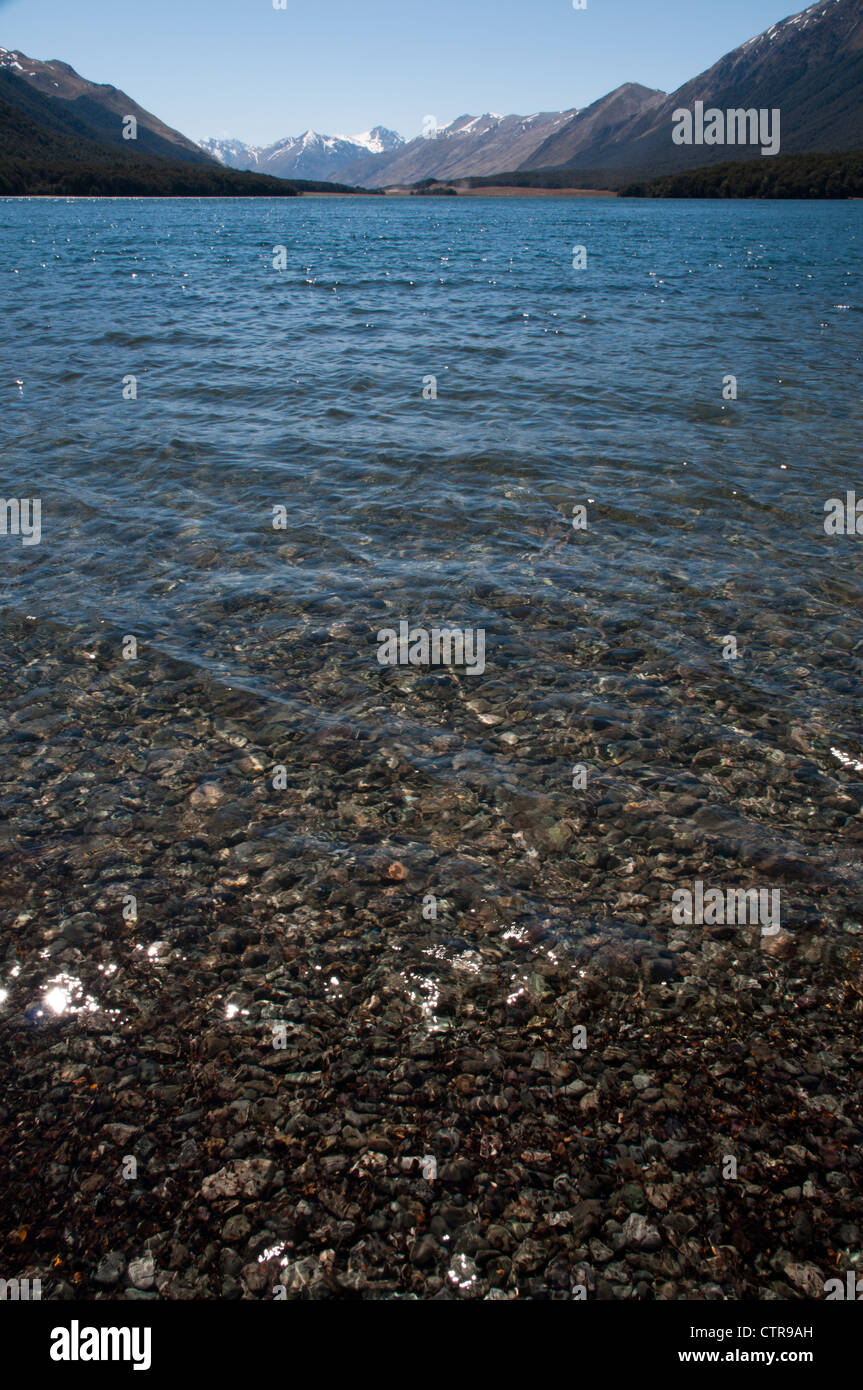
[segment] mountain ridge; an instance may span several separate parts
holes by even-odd
[[[575,113],[575,109],[565,112],[539,112],[529,116],[484,113],[479,116],[463,114],[447,125],[414,139],[388,155],[368,156],[342,167],[341,176],[349,181],[374,188],[415,183],[427,177],[452,178],[493,172],[515,153],[523,159]]]
[[[196,143],[172,128],[141,106],[124,92],[110,84],[96,84],[82,77],[69,65],[59,60],[40,61],[30,58],[19,51],[0,48],[0,77],[8,80],[18,83],[52,106],[35,108],[52,112],[51,124],[53,128],[111,144],[198,164],[211,163],[210,158]],[[123,136],[123,123],[126,116],[134,116],[137,123],[137,139],[128,141]],[[33,107],[33,103],[19,97],[18,105]]]
[[[328,136],[309,130],[301,136],[287,137],[264,147],[249,146],[240,141],[208,139],[200,142],[203,150],[231,168],[261,170],[288,178],[298,173],[381,189],[389,184],[408,184],[429,177],[459,177],[492,172],[515,159],[523,160],[577,113],[574,108],[563,112],[538,112],[528,116],[487,113],[477,116],[462,114],[444,126],[409,141],[381,125],[363,134],[371,138],[365,143],[362,137]],[[648,91],[630,84],[633,90]]]
[[[340,181],[340,170],[348,164],[364,157],[386,153],[406,143],[399,134],[382,126],[376,126],[358,136],[327,136],[309,129],[299,136],[282,138],[265,147],[248,145],[243,141],[208,139],[199,142],[201,149],[227,167],[266,173],[279,177],[301,177]]]
[[[590,167],[611,169],[644,167],[663,173],[729,160],[729,146],[674,146],[671,137],[673,111],[679,108],[691,109],[697,99],[716,109],[780,109],[783,153],[838,152],[863,146],[863,0],[816,0],[815,4],[780,21],[721,57],[716,63],[669,94],[660,105],[637,114],[588,143],[575,143],[578,133],[573,123],[519,169]],[[761,157],[758,147],[736,146],[734,159]]]

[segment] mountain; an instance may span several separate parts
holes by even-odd
[[[171,128],[114,86],[93,83],[83,78],[70,66],[57,60],[43,62],[32,59],[21,53],[0,48],[0,78],[5,98],[20,109],[52,130],[116,145],[133,152],[160,155],[185,162],[211,164],[211,158],[191,140]],[[123,139],[123,120],[130,115],[137,120],[137,138],[133,141]]]
[[[257,168],[257,161],[260,151],[237,140],[229,139],[223,140],[210,139],[199,142],[200,148],[212,158],[226,167],[241,170],[251,170]]]
[[[404,138],[399,134],[385,127],[378,125],[367,131],[353,137],[337,137],[358,145],[365,149],[372,154],[384,153],[397,149],[405,144]]]
[[[395,184],[409,184],[430,177],[442,179],[486,174],[517,167],[577,114],[572,110],[562,112],[538,113],[527,117],[489,113],[481,116],[462,115],[446,126],[406,143],[400,135],[379,126],[357,137],[325,136],[309,130],[301,137],[289,137],[262,149],[231,140],[204,140],[200,148],[229,167],[258,170],[284,177],[303,177],[342,181],[376,189]],[[620,118],[642,108],[643,102],[664,97],[630,83],[628,100],[615,94],[607,99]]]
[[[88,137],[84,131],[66,128],[67,116],[57,117],[50,101],[7,72],[0,74],[0,196],[43,195],[80,196],[294,196],[298,190],[294,184],[259,175],[227,170],[209,161],[201,163],[121,148],[116,144]],[[43,120],[35,120],[30,112],[44,102]]]
[[[297,137],[288,137],[266,147],[250,146],[235,140],[206,140],[201,142],[201,149],[227,167],[264,172],[280,177],[297,177],[329,181],[341,181],[342,170],[353,162],[364,157],[374,156],[396,150],[405,143],[400,135],[381,126],[377,126],[357,136],[326,136],[310,130]]]
[[[613,142],[621,129],[625,130],[634,122],[642,118],[647,118],[667,101],[666,93],[634,83],[626,83],[577,113],[561,128],[549,136],[518,168],[524,170],[581,164],[583,154],[598,145],[606,146]]]
[[[97,88],[98,100],[86,89],[93,88],[64,64],[36,64],[20,55],[3,51],[4,61],[0,67],[0,196],[39,195],[101,196],[292,196],[308,187],[258,174],[226,169],[114,88]],[[138,140],[123,141],[121,116],[139,113]],[[50,95],[44,83],[45,70],[52,72]]]
[[[781,153],[840,152],[863,146],[863,0],[821,0],[807,9],[776,24],[737,48],[663,100],[606,130],[598,129],[586,143],[582,140],[577,117],[543,144],[521,168],[566,167],[641,170],[664,173],[735,159],[762,158],[759,146],[679,146],[671,141],[673,112],[678,108],[692,109],[697,100],[723,111],[740,108],[781,110]]]
[[[465,114],[428,136],[421,136],[403,145],[400,149],[379,155],[368,155],[344,166],[340,176],[364,186],[375,188],[396,184],[409,184],[429,177],[449,178],[494,172],[503,168],[514,168],[575,113],[570,111],[562,113],[539,113],[526,117],[489,113],[476,117]]]

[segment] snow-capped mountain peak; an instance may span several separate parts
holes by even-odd
[[[324,135],[311,129],[298,136],[285,137],[264,148],[247,145],[240,141],[211,139],[200,141],[201,148],[227,166],[238,169],[253,169],[279,176],[338,181],[340,169],[357,158],[390,152],[399,149],[405,142],[401,135],[382,126],[376,126],[356,136]]]
[[[381,126],[376,126],[369,130],[353,136],[340,136],[336,137],[361,147],[370,153],[375,154],[387,152],[398,148],[405,143],[403,137],[396,132]]]
[[[10,50],[0,47],[0,68],[6,68],[30,77],[36,77],[36,71],[30,71],[19,60],[25,56],[18,51]]]

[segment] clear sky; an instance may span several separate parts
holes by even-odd
[[[792,0],[587,0],[586,10],[574,10],[572,0],[287,0],[286,10],[274,10],[272,0],[0,0],[0,44],[39,59],[62,58],[89,80],[112,83],[191,138],[232,137],[260,145],[312,128],[327,134],[354,134],[381,123],[410,138],[420,133],[427,114],[443,125],[463,113],[530,113],[584,106],[627,80],[670,91],[749,38],[804,6]]]

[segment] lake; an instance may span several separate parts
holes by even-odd
[[[616,1201],[615,1163],[677,1183],[668,1210],[696,1204],[703,1234],[714,1231],[717,1135],[771,1174],[799,1131],[797,1075],[824,1104],[824,1150],[859,1040],[859,993],[863,539],[855,529],[863,424],[863,204],[375,197],[247,201],[0,200],[0,269],[5,307],[0,560],[5,958],[0,1003],[23,1082],[45,1095],[9,1183],[17,1222],[26,1227],[57,1199],[39,1135],[65,1134],[62,1163],[89,1164],[93,1122],[73,1081],[83,1060],[100,1067],[88,1104],[144,1127],[148,1183],[168,1173],[158,1220],[189,1243],[177,1266],[192,1296],[232,1296],[242,1259],[216,1270],[220,1215],[201,1228],[201,1168],[261,1154],[270,1194],[253,1256],[302,1291],[331,1245],[344,1290],[375,1298],[458,1285],[459,1296],[558,1296],[587,1254],[586,1192]],[[660,1238],[632,1216],[625,1224],[645,1246],[595,1279],[661,1297],[759,1297],[772,1279],[770,1230],[739,1267],[730,1243],[651,1254]],[[495,1265],[445,1245],[462,1223],[514,1220],[522,1238],[541,1211],[542,1244]],[[703,907],[706,889],[772,903],[770,923],[701,916],[693,933],[670,911],[677,892]],[[114,1199],[106,1249],[139,1249],[137,1198]],[[415,1240],[417,1201],[431,1221],[430,1253]],[[755,1202],[747,1222],[785,1221]],[[751,1130],[732,1118],[744,1090]],[[317,1210],[318,1181],[340,1190]]]

